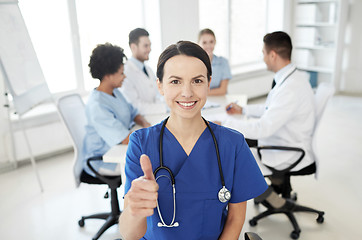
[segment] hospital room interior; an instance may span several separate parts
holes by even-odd
[[[123,210],[126,178],[124,173],[127,145],[123,143],[117,154],[109,150],[102,159],[119,165],[121,173],[116,188],[100,178],[95,182],[88,183],[77,176],[76,169],[82,147],[74,132],[85,132],[82,122],[86,117],[82,111],[100,82],[90,74],[90,56],[97,45],[108,43],[123,48],[126,66],[135,60],[129,33],[136,28],[147,29],[151,52],[144,59],[144,69],[147,79],[152,75],[155,87],[158,58],[168,46],[184,39],[201,45],[199,32],[203,29],[211,29],[216,39],[212,55],[228,61],[231,75],[221,82],[227,82],[225,93],[209,94],[201,113],[207,120],[222,123],[232,116],[226,113],[236,105],[264,104],[275,89],[271,87],[277,72],[268,67],[263,46],[263,39],[266,34],[281,31],[288,34],[292,42],[291,62],[297,72],[302,72],[307,79],[320,107],[310,140],[315,171],[304,175],[289,175],[292,190],[290,195],[282,197],[296,205],[317,209],[319,214],[288,209],[296,220],[298,226],[283,212],[256,219],[257,215],[269,209],[264,203],[248,199],[245,220],[238,240],[249,239],[243,234],[251,232],[250,239],[277,240],[297,239],[306,240],[329,240],[362,239],[361,224],[362,204],[362,165],[362,1],[358,0],[99,0],[0,0],[0,103],[2,107],[0,113],[0,240],[32,239],[36,240],[57,239],[81,240],[90,239],[122,239],[117,219]],[[171,112],[162,99],[153,105],[137,105],[126,97],[129,104],[152,125],[158,124]],[[83,219],[82,216],[110,211],[114,221],[99,234],[105,219]],[[67,106],[63,105],[70,96],[76,97],[81,110],[70,112],[77,103],[69,102]],[[263,162],[256,148],[251,150],[261,166]],[[131,79],[131,74],[127,74],[123,84]],[[289,81],[285,79],[277,88]],[[271,179],[264,177],[268,185]],[[134,131],[137,125],[127,130]],[[156,207],[153,214],[158,217]],[[147,86],[142,86],[148,94]]]

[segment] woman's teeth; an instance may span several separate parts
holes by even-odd
[[[189,107],[195,104],[195,102],[185,103],[183,103],[179,102],[180,105],[187,107]]]

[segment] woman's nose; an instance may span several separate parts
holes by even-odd
[[[193,96],[193,92],[191,84],[185,84],[182,89],[182,95],[183,97],[187,97],[188,98]]]

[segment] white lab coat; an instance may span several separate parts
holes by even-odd
[[[131,61],[127,61],[124,70],[126,77],[120,89],[125,98],[136,108],[137,108],[142,115],[166,113],[166,106],[161,97],[158,91],[156,80],[156,77],[152,70],[149,66],[145,65],[149,77]]]
[[[269,93],[265,104],[250,105],[243,107],[243,114],[249,116],[260,117],[255,121],[245,121],[231,117],[226,119],[223,125],[230,127],[239,131],[247,138],[254,139],[258,139],[258,146],[273,145],[299,147],[303,149],[306,153],[304,160],[291,170],[297,171],[313,163],[314,162],[311,145],[312,141],[312,136],[315,123],[315,108],[314,95],[310,85],[308,75],[304,72],[296,71],[292,74],[283,82],[284,79],[296,68],[293,64],[276,83],[275,87]],[[262,152],[262,160],[263,164],[279,169],[283,169],[291,165],[300,155],[300,153],[282,151],[266,150]]]

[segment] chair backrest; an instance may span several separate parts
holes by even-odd
[[[326,108],[328,102],[333,95],[335,91],[335,89],[332,83],[331,83],[324,82],[319,84],[315,94],[316,117],[316,120],[313,135],[312,146],[314,158],[317,165],[317,167],[316,178],[318,175],[318,162],[319,164],[318,158],[316,152],[316,132],[320,125],[320,121],[322,118]]]
[[[86,132],[85,128],[87,121],[85,111],[85,106],[83,100],[79,94],[71,94],[60,98],[58,101],[57,106],[62,119],[67,128],[73,142],[74,150],[74,159],[73,170],[76,183],[76,187],[80,185],[80,176],[83,169],[83,158],[82,154],[83,140],[85,136]]]
[[[326,107],[329,100],[333,95],[335,91],[335,89],[332,83],[328,83],[324,82],[320,84],[319,85],[315,94],[316,114],[316,125],[318,125],[322,117]]]

